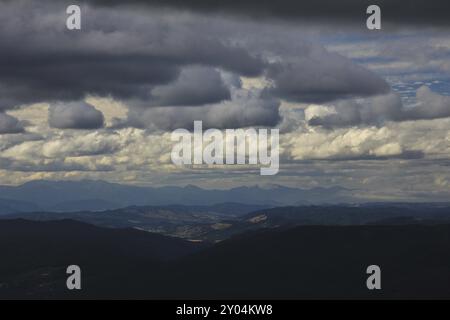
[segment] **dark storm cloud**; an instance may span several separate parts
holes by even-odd
[[[157,106],[169,106],[202,105],[210,103],[214,103],[230,99],[231,97],[230,91],[222,79],[220,72],[214,69],[202,67],[194,67],[183,70],[180,74],[177,80],[172,83],[165,85],[156,87],[151,91],[152,98],[150,103]]]
[[[266,65],[262,58],[252,54],[245,48],[198,30],[188,21],[186,26],[169,16],[165,17],[129,10],[120,14],[113,10],[91,8],[85,18],[82,31],[69,32],[65,27],[65,7],[52,1],[26,1],[14,2],[0,2],[0,19],[2,26],[0,30],[0,42],[2,46],[0,53],[0,110],[10,109],[19,105],[38,102],[69,101],[83,99],[86,95],[109,96],[124,100],[130,99],[151,100],[151,91],[155,86],[167,84],[176,80],[185,66],[196,65],[216,67],[247,76],[260,75]],[[191,103],[197,102],[193,96],[199,92],[191,92]],[[221,92],[221,98],[226,98],[226,93]],[[205,103],[198,97],[198,103]]]
[[[0,112],[0,134],[8,134],[19,133],[24,132],[24,128],[22,124],[19,120],[14,117],[4,113]]]
[[[28,52],[17,52],[15,56],[9,56],[4,53],[0,53],[0,109],[5,109],[22,104],[60,100],[76,100],[84,98],[87,94],[102,96],[110,96],[120,99],[138,98],[144,100],[151,99],[150,92],[153,86],[168,83],[178,77],[182,64],[201,63],[215,65],[246,75],[257,75],[261,66],[242,50],[231,48],[218,48],[221,56],[210,56],[203,52],[203,61],[201,56],[193,57],[189,62],[189,57],[185,55],[178,57],[162,57],[139,54],[129,54],[117,55],[113,53],[96,54],[95,52],[87,52],[83,54],[55,54],[51,52],[29,56]],[[209,54],[215,55],[213,51]]]
[[[376,4],[382,8],[382,16],[384,22],[400,24],[443,25],[450,25],[448,14],[450,10],[450,2],[446,0],[411,0],[407,1],[393,0],[318,0],[310,1],[288,0],[232,0],[222,1],[200,0],[130,0],[126,1],[116,0],[86,0],[85,2],[104,6],[123,5],[124,3],[144,6],[160,6],[164,7],[189,10],[207,13],[228,14],[256,18],[273,18],[298,22],[320,21],[319,22],[360,24],[365,28],[366,9],[369,5]]]
[[[103,114],[92,106],[84,102],[74,102],[70,103],[62,103],[50,105],[49,110],[48,120],[50,127],[62,129],[95,129],[103,127],[104,123],[104,118]]]
[[[390,88],[388,84],[381,77],[337,54],[328,52],[323,49],[314,48],[307,51],[300,56],[293,62],[276,63],[270,66],[267,73],[268,77],[273,80],[273,87],[268,91],[276,96],[289,100],[298,102],[315,103],[319,103],[356,96],[365,97],[389,92]]]
[[[68,101],[81,99],[89,94],[103,96],[111,96],[124,99],[135,97],[143,97],[148,96],[150,85],[168,82],[176,77],[178,70],[175,66],[168,64],[155,62],[143,57],[128,55],[116,57],[108,55],[97,55],[93,54],[84,56],[74,55],[65,55],[55,56],[50,52],[44,55],[36,55],[32,57],[23,57],[19,51],[16,58],[6,57],[0,53],[0,80],[3,84],[0,90],[2,96],[0,108],[4,109],[23,104],[61,100]]]
[[[81,101],[88,95],[118,99],[129,107],[128,119],[116,123],[117,128],[121,126],[166,130],[182,127],[190,128],[194,120],[203,120],[206,126],[220,128],[254,126],[274,126],[280,122],[280,99],[303,103],[320,103],[343,99],[372,96],[389,92],[389,85],[376,74],[336,53],[327,51],[323,46],[305,41],[298,37],[298,28],[225,18],[221,16],[211,17],[174,10],[144,10],[128,7],[119,10],[105,6],[84,6],[81,31],[67,31],[65,25],[65,5],[58,2],[25,0],[17,2],[0,2],[0,42],[2,46],[0,53],[0,110],[7,110],[21,105],[42,102],[50,102],[49,123],[53,128],[93,129],[102,127],[104,122],[102,113]],[[248,92],[239,86],[240,76],[265,77],[268,85],[261,93]],[[336,121],[347,124],[362,121],[355,112],[341,119],[333,119],[321,125],[332,126]]]
[[[219,104],[207,105],[199,107],[165,107],[141,109],[142,108],[130,109],[128,117],[125,121],[117,121],[114,126],[116,127],[129,126],[146,129],[167,131],[181,128],[192,129],[194,121],[201,120],[204,128],[216,128],[220,129],[256,126],[274,126],[278,124],[281,119],[279,111],[280,103],[278,99],[267,97],[262,98],[259,92],[251,91],[246,92],[238,88],[233,88],[232,93],[232,99]]]

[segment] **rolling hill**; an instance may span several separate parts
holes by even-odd
[[[0,221],[0,250],[2,257],[2,262],[0,266],[0,298],[48,296],[57,296],[64,291],[66,275],[65,270],[70,264],[76,264],[82,266],[83,274],[87,279],[101,279],[112,274],[133,274],[137,266],[145,265],[149,272],[158,272],[162,267],[164,261],[175,259],[200,249],[203,245],[182,240],[132,229],[113,229],[101,228],[80,222],[69,220],[38,222],[17,219]]]
[[[239,235],[211,246],[206,246],[130,229],[104,229],[73,221],[35,222],[20,220],[0,221],[0,250],[2,254],[2,264],[0,268],[0,297],[77,299],[82,298],[156,298],[160,299],[177,298],[275,299],[348,298],[450,298],[450,225],[340,226],[306,226],[258,230]],[[65,267],[69,264],[78,264],[82,269],[82,291],[72,291],[65,289]],[[366,289],[366,267],[373,264],[380,265],[382,272],[382,289],[373,291]]]

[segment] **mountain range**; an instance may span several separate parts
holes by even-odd
[[[226,190],[206,190],[194,186],[153,188],[128,186],[97,181],[60,182],[37,181],[14,187],[0,186],[0,250],[2,257],[0,268],[0,298],[43,299],[114,298],[194,299],[203,298],[246,299],[357,298],[450,298],[450,203],[371,203],[331,204],[349,194],[347,189],[336,187],[327,189],[328,194],[322,189],[307,190],[275,186],[269,188],[243,187]],[[78,264],[82,270],[82,291],[68,291],[65,285],[67,265]],[[366,286],[366,267],[373,264],[379,265],[382,271],[382,291],[369,291]]]
[[[270,207],[262,205],[253,205],[234,203],[224,203],[210,206],[169,205],[165,206],[134,206],[117,209],[93,212],[89,211],[65,212],[33,212],[9,214],[1,216],[2,219],[14,219],[21,218],[29,220],[45,221],[71,219],[103,227],[118,228],[133,228],[150,232],[192,240],[212,242],[220,241],[249,231],[264,229],[287,228],[295,226],[320,225],[345,226],[372,225],[441,224],[450,223],[450,205],[445,203],[417,203],[413,204],[399,203],[348,205],[311,205],[280,207]]]
[[[232,202],[236,203],[256,205],[274,206],[319,203],[332,203],[349,201],[348,190],[338,186],[326,188],[301,189],[275,185],[267,188],[257,186],[247,187],[240,187],[224,190],[214,189],[204,189],[190,185],[183,187],[148,187],[124,185],[100,181],[85,180],[77,181],[56,181],[36,180],[17,186],[0,186],[0,214],[6,214],[20,212],[40,211],[63,212],[88,210],[93,211],[116,209],[129,206],[154,206],[178,204],[189,205],[209,205]]]

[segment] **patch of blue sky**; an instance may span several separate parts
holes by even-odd
[[[417,102],[416,97],[416,93],[417,89],[424,85],[430,88],[432,91],[442,95],[450,96],[450,77],[445,79],[425,81],[413,81],[407,82],[391,81],[390,83],[392,90],[400,94],[402,100],[405,106],[412,105]]]

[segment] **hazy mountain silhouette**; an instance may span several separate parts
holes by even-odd
[[[39,210],[46,211],[59,211],[102,210],[115,209],[130,206],[183,204],[184,205],[208,205],[231,202],[246,204],[271,205],[292,205],[301,202],[307,203],[340,202],[349,198],[345,195],[347,190],[340,187],[309,189],[290,188],[281,186],[274,186],[270,188],[252,187],[240,187],[227,190],[215,190],[203,189],[195,186],[177,187],[144,187],[124,185],[99,181],[86,180],[76,181],[55,181],[35,180],[19,186],[0,186],[0,194],[3,199],[24,201],[34,205],[33,211]],[[0,205],[0,214],[12,213],[9,209],[3,210]],[[27,208],[19,209],[15,212],[30,212]]]
[[[0,215],[2,214],[6,214],[18,212],[28,212],[40,210],[38,206],[34,204],[29,202],[11,199],[1,199],[0,197]]]

